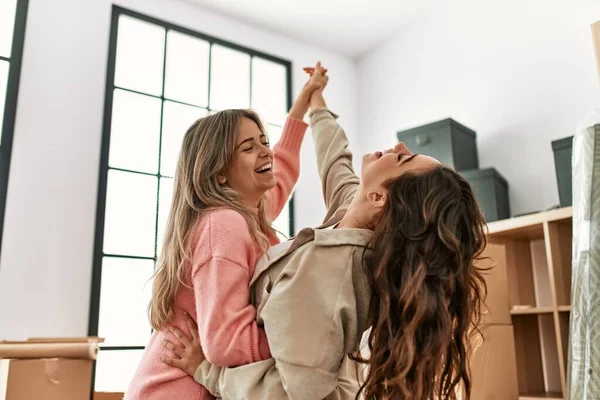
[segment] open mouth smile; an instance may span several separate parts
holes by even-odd
[[[272,170],[272,162],[269,162],[267,163],[255,170],[256,173],[263,174]]]

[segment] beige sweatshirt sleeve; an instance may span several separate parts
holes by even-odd
[[[334,215],[339,208],[347,208],[354,197],[360,181],[352,166],[352,154],[348,148],[348,140],[343,129],[336,120],[336,115],[326,108],[316,108],[309,113],[311,131],[313,136],[319,174],[321,180],[324,198],[327,209],[326,221]]]
[[[336,260],[337,267],[326,266],[330,274],[315,273],[314,259],[308,253],[296,255],[306,262],[287,263],[295,270],[286,270],[274,285],[261,314],[274,358],[234,368],[222,368],[211,366],[206,360],[197,370],[194,378],[214,395],[226,400],[257,399],[272,399],[313,400],[317,399],[340,400],[353,400],[359,389],[356,364],[344,357],[345,350],[357,335],[356,302],[352,278],[353,255],[347,254],[339,260],[334,257],[340,251],[335,247],[322,247],[317,250],[320,258]]]
[[[287,393],[281,376],[277,368],[275,358],[266,360],[230,369],[211,365],[208,361],[204,361],[197,369],[194,376],[195,381],[206,387],[213,396],[227,400],[255,400],[269,399],[271,400],[296,399]],[[354,400],[359,389],[357,370],[361,370],[362,366],[357,366],[355,362],[345,356],[339,369],[336,388],[327,396],[325,400]]]

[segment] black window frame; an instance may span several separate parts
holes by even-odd
[[[116,62],[119,16],[125,16],[133,18],[165,28],[165,34],[170,30],[185,34],[208,42],[212,45],[219,45],[248,54],[252,57],[258,57],[286,66],[286,84],[287,88],[286,101],[287,111],[292,107],[292,65],[290,61],[202,33],[162,20],[133,11],[113,4],[112,9],[105,95],[104,113],[97,201],[96,220],[90,302],[90,309],[88,325],[88,336],[98,336],[102,271],[102,261],[104,256],[110,256],[103,251],[108,173],[109,169],[120,170],[116,168],[109,168],[109,158],[113,97],[114,89],[125,90],[134,93],[140,93],[135,91],[116,86],[114,81]],[[143,350],[146,346],[101,346],[101,351]],[[291,237],[295,229],[294,222],[294,195],[289,200],[289,233]],[[157,261],[156,258],[117,255],[121,258],[131,258]],[[165,99],[164,89],[160,97],[161,101],[173,101],[172,99]],[[95,364],[92,382],[92,392],[95,385]],[[252,95],[252,74],[250,74],[250,98]],[[158,174],[146,174],[154,176],[162,177],[159,169]],[[209,68],[209,92],[210,90],[210,66]],[[166,38],[165,40],[165,63],[166,61]],[[212,112],[209,99],[208,110]],[[176,102],[187,106],[185,102]],[[252,70],[252,63],[250,63],[250,73]],[[122,170],[130,173],[134,171]]]
[[[17,0],[11,51],[11,55],[7,58],[0,55],[0,60],[9,62],[9,69],[6,92],[5,107],[0,112],[5,112],[1,129],[2,135],[0,145],[0,250],[2,242],[8,183],[14,133],[22,62],[22,58],[25,38],[28,6],[29,0]]]

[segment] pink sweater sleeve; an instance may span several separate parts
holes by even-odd
[[[277,185],[268,191],[265,212],[268,219],[273,220],[277,218],[286,204],[299,177],[300,159],[300,150],[302,141],[308,125],[300,120],[288,117],[285,123],[280,140],[274,147],[274,174],[277,181]]]
[[[265,331],[256,324],[256,308],[249,303],[249,283],[253,270],[248,263],[255,261],[254,244],[245,220],[242,215],[233,210],[216,210],[205,216],[208,221],[203,230],[208,235],[200,235],[198,244],[194,253],[192,282],[195,294],[198,325],[201,343],[207,360],[216,365],[226,367],[233,367],[271,358]],[[211,254],[206,256],[207,249]],[[202,260],[201,264],[195,260]]]

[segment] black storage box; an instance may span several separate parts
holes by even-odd
[[[398,132],[397,136],[400,142],[404,142],[411,151],[415,153],[428,155],[435,158],[445,165],[452,167],[457,171],[475,169],[479,168],[476,140],[476,133],[470,129],[449,118],[447,119]]]
[[[508,191],[508,182],[493,168],[486,168],[488,169],[461,171],[460,173],[471,185],[474,193],[487,222],[492,222],[498,220],[506,219],[510,217],[510,209]]]
[[[560,206],[565,207],[572,205],[572,152],[573,136],[553,141],[552,142],[552,147],[554,155],[555,168],[559,194]]]

